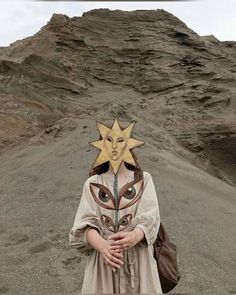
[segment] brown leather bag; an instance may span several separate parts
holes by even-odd
[[[163,293],[166,293],[173,289],[177,284],[181,276],[178,269],[177,262],[177,250],[176,245],[170,242],[169,238],[165,229],[162,223],[160,223],[160,226],[158,234],[156,239],[153,245],[154,247],[154,258],[156,259],[157,263],[158,272],[159,272],[160,281]]]

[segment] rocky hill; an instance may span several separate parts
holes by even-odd
[[[1,195],[0,238],[2,250],[1,259],[0,292],[36,293],[41,292],[75,292],[81,285],[84,261],[67,247],[67,234],[73,220],[83,183],[97,154],[87,143],[99,137],[96,127],[96,120],[110,125],[116,115],[126,127],[132,120],[138,120],[133,135],[146,143],[137,153],[144,170],[150,171],[156,181],[162,215],[170,235],[180,249],[180,263],[183,279],[177,290],[181,292],[228,291],[236,290],[232,276],[235,271],[233,256],[233,247],[235,240],[235,210],[236,158],[236,121],[235,117],[236,95],[236,41],[222,42],[213,36],[200,36],[173,15],[163,10],[145,10],[127,11],[103,9],[95,9],[85,13],[80,17],[70,17],[60,14],[53,14],[49,22],[34,35],[0,48],[0,141],[1,155],[0,173]],[[208,253],[212,242],[214,242],[214,252]],[[227,249],[223,242],[222,233],[228,242]],[[199,254],[193,251],[198,245],[201,250]],[[205,237],[198,225],[204,227]],[[78,269],[82,272],[78,280]],[[222,253],[223,248],[228,254]]]
[[[34,135],[38,128],[43,128],[66,116],[78,118],[86,115],[92,118],[113,116],[117,111],[124,120],[136,119],[150,130],[150,136],[159,148],[176,149],[171,142],[172,138],[181,146],[192,152],[190,158],[199,166],[235,185],[235,112],[236,42],[221,42],[213,36],[200,37],[177,18],[164,10],[138,11],[125,12],[117,10],[97,9],[85,13],[80,17],[69,18],[65,15],[54,14],[49,22],[34,36],[19,40],[0,51],[0,70],[1,78],[0,91],[2,108],[1,113],[1,146],[18,142],[22,137]],[[145,129],[139,136],[145,137]]]

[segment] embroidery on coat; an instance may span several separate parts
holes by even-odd
[[[117,209],[115,199],[112,192],[105,186],[99,183],[90,183],[90,190],[93,197],[96,203],[102,207],[109,210],[117,210],[119,211],[127,208],[135,204],[140,198],[142,194],[144,186],[144,180],[134,180],[127,183],[118,191],[118,196]],[[109,230],[113,232],[122,231],[126,229],[131,223],[132,219],[132,214],[127,214],[121,217],[118,222],[117,229],[113,221],[108,215],[102,214],[101,219],[102,224]]]
[[[132,218],[132,214],[127,214],[120,218],[118,225],[118,229],[116,231],[116,227],[113,221],[109,216],[102,214],[101,217],[102,224],[111,231],[115,233],[115,232],[125,230],[131,223]]]

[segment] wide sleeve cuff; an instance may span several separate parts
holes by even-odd
[[[102,237],[102,233],[101,229],[93,224],[89,224],[83,228],[78,229],[78,228],[74,230],[73,228],[70,230],[69,235],[69,245],[72,247],[77,249],[78,251],[79,252],[86,255],[87,256],[91,255],[89,254],[95,249],[88,243],[87,238],[87,231],[91,228],[95,228]]]
[[[153,244],[154,244],[155,240],[156,240],[159,228],[158,220],[155,220],[151,221],[144,218],[142,218],[141,223],[137,224],[136,227],[138,227],[142,229],[144,233],[144,238],[138,243],[140,243],[147,247]]]
[[[102,237],[103,235],[102,224],[97,212],[97,208],[93,198],[89,189],[89,180],[87,180],[84,185],[83,191],[80,202],[75,217],[73,226],[69,233],[69,245],[74,248],[76,248],[79,252],[88,256],[95,249],[87,242],[87,232],[89,228],[95,228]]]
[[[138,227],[142,229],[144,233],[144,237],[139,243],[147,247],[153,244],[157,237],[160,225],[160,216],[158,200],[154,184],[150,173],[146,172],[145,173],[144,189],[138,205],[137,211],[132,221],[131,225],[133,228]]]

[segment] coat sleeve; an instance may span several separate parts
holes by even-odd
[[[81,198],[75,217],[73,226],[69,233],[69,245],[74,248],[76,248],[79,252],[88,256],[94,249],[88,242],[86,236],[88,229],[92,227],[96,229],[102,237],[102,224],[98,215],[96,211],[96,203],[93,198],[90,191],[89,184],[89,177],[84,184]]]
[[[139,201],[136,213],[132,220],[132,224],[134,228],[139,226],[144,232],[144,239],[139,242],[140,243],[147,247],[155,242],[159,230],[160,224],[160,217],[159,206],[156,191],[151,174],[145,171],[144,183],[144,187],[142,195]]]

